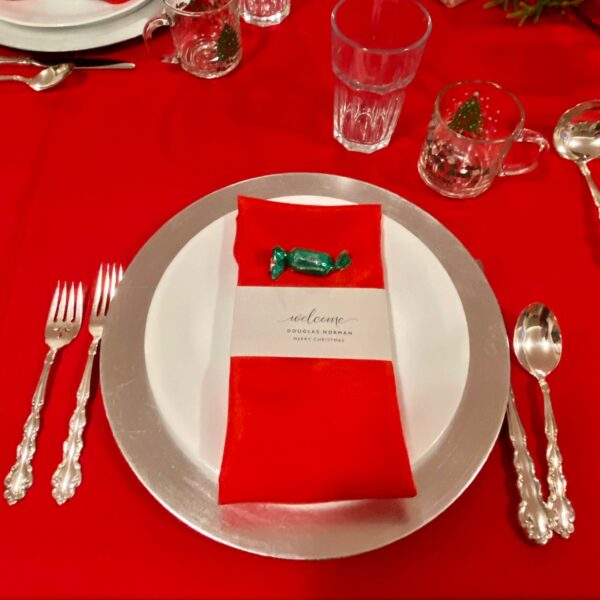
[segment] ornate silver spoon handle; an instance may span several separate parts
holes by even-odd
[[[23,65],[44,66],[39,63],[33,59],[29,57],[8,57],[0,56],[0,64],[14,64]]]
[[[562,456],[558,447],[557,438],[558,433],[551,402],[549,386],[543,378],[538,381],[544,396],[545,430],[547,441],[546,457],[548,466],[548,473],[547,477],[549,490],[549,495],[547,503],[547,508],[553,529],[564,538],[568,538],[574,529],[575,512],[566,495],[567,482],[562,470]]]
[[[507,410],[507,418],[510,438],[514,449],[513,461],[517,474],[517,485],[521,498],[518,515],[520,523],[530,539],[539,544],[544,544],[552,537],[553,533],[542,497],[541,485],[535,473],[535,468],[533,460],[528,450],[526,435],[516,407],[514,396],[511,388]]]
[[[13,505],[24,497],[33,482],[33,475],[31,463],[36,449],[36,440],[40,425],[40,415],[44,402],[47,383],[50,370],[57,352],[55,349],[50,349],[46,355],[42,371],[32,399],[32,408],[24,426],[22,440],[17,449],[16,461],[10,470],[4,481],[5,487],[4,496],[9,505]]]
[[[590,171],[588,165],[584,162],[578,162],[580,170],[587,182],[594,201],[598,210],[600,215],[600,191],[597,186],[593,179]]]
[[[90,392],[91,377],[95,358],[100,339],[96,337],[89,346],[88,355],[81,382],[77,392],[77,402],[75,410],[70,420],[68,436],[63,445],[63,458],[52,478],[52,494],[58,504],[62,504],[74,496],[76,489],[82,481],[82,474],[79,459],[83,446],[83,433],[86,423],[86,407]]]

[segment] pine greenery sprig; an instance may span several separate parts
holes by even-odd
[[[484,6],[484,8],[490,8],[502,5],[503,10],[507,12],[506,18],[519,20],[518,25],[521,26],[530,18],[535,23],[538,22],[544,10],[548,8],[563,9],[581,4],[584,0],[535,0],[531,3],[523,0],[489,0]]]

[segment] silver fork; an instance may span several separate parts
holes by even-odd
[[[89,322],[89,330],[92,336],[92,341],[89,347],[87,360],[81,382],[77,392],[77,400],[76,407],[69,423],[69,430],[67,439],[63,444],[63,458],[52,478],[52,494],[58,504],[62,504],[74,496],[76,490],[82,480],[81,466],[79,460],[83,447],[83,433],[86,422],[86,407],[90,392],[90,386],[94,360],[102,337],[104,322],[111,302],[116,292],[117,286],[123,275],[122,266],[113,265],[100,266]]]
[[[83,291],[81,282],[76,286],[72,282],[68,291],[66,282],[62,287],[58,282],[50,307],[45,330],[45,342],[49,349],[45,357],[43,369],[33,396],[31,412],[25,423],[23,438],[17,449],[17,459],[5,479],[5,487],[4,496],[9,505],[13,505],[24,497],[33,482],[33,475],[31,463],[36,449],[36,440],[40,425],[40,416],[44,401],[47,382],[50,370],[58,350],[70,343],[77,335],[81,327],[83,308]]]

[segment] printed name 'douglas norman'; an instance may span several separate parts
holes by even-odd
[[[359,319],[353,318],[347,319],[341,316],[331,315],[323,315],[319,314],[317,309],[313,307],[308,314],[301,314],[293,315],[279,322],[287,322],[311,324],[331,324],[337,326],[339,326],[352,321],[356,321]]]

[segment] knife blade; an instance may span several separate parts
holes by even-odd
[[[51,56],[52,57],[35,55],[34,57],[18,56],[8,57],[4,56],[0,56],[0,65],[5,64],[11,64],[47,67],[66,62],[73,64],[75,69],[109,69],[130,70],[135,68],[135,64],[130,62],[124,62],[114,59],[65,57]]]

